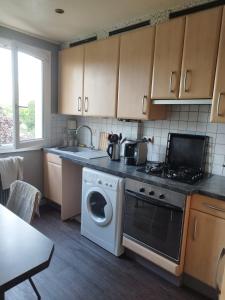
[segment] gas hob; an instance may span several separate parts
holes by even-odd
[[[148,174],[152,176],[157,176],[163,178],[167,178],[169,179],[178,181],[189,184],[193,184],[202,179],[203,179],[204,175],[204,174],[201,169],[197,169],[185,166],[174,167],[162,162],[148,162],[145,167],[138,168],[137,171]]]

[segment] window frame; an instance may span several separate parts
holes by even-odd
[[[10,48],[12,51],[12,85],[13,91],[12,95],[13,123],[13,144],[9,145],[0,145],[0,153],[10,152],[15,151],[19,149],[29,149],[40,148],[49,144],[50,134],[50,128],[51,106],[51,52],[47,50],[40,48],[28,45],[17,41],[8,40],[0,37],[0,47]],[[42,89],[42,121],[43,137],[39,139],[33,139],[22,141],[20,141],[19,113],[19,102],[18,69],[18,52],[22,52],[32,56],[42,61]]]

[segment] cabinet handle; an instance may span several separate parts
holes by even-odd
[[[147,95],[143,96],[142,101],[142,114],[146,115],[145,105],[145,101],[147,101],[147,96],[145,96]]]
[[[205,202],[203,203],[207,208],[221,212],[224,212],[225,214],[225,209],[220,208],[209,204]]]
[[[193,241],[197,240],[196,239],[197,229],[197,217],[194,217],[194,223],[192,237]]]
[[[81,97],[78,97],[78,111],[81,112]]]
[[[218,295],[221,294],[221,290],[218,282],[218,274],[220,265],[222,260],[225,255],[225,248],[223,248],[218,259],[216,267],[215,282],[216,292],[217,290]]]
[[[220,112],[220,108],[221,96],[225,95],[225,93],[221,93],[223,92],[219,93],[218,97],[217,106],[217,116],[220,117],[224,115],[221,113]]]
[[[84,106],[85,107],[84,111],[87,112],[88,112],[88,97],[85,97],[85,101]]]
[[[172,88],[173,84],[173,78],[176,74],[175,70],[174,72],[173,70],[170,75],[169,91],[170,93],[174,93],[175,92],[175,88]]]
[[[188,74],[191,74],[191,71],[190,70],[186,70],[184,78],[184,90],[185,92],[189,92],[190,90],[187,86],[187,82]]]

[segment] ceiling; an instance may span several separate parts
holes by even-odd
[[[208,1],[197,0],[193,1],[187,0],[179,1],[181,0],[63,0],[0,0],[0,24],[7,27],[15,29],[56,42],[60,42],[71,41],[97,33],[104,30],[108,31],[116,26],[133,22],[160,11],[173,8],[177,6],[186,4],[204,2]],[[55,8],[60,8],[64,9],[65,13],[61,15],[54,12]]]

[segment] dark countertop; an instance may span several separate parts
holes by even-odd
[[[211,177],[203,179],[198,183],[191,185],[172,180],[149,175],[136,171],[137,166],[129,166],[124,164],[122,157],[120,162],[112,161],[107,157],[98,158],[94,159],[83,159],[74,157],[74,155],[66,153],[60,154],[51,148],[44,148],[44,151],[56,154],[60,156],[60,158],[65,159],[85,167],[98,170],[104,172],[121,177],[125,178],[129,178],[141,181],[146,183],[153,184],[178,192],[180,192],[187,195],[196,194],[196,193],[219,199],[225,201],[225,176],[212,175]]]

